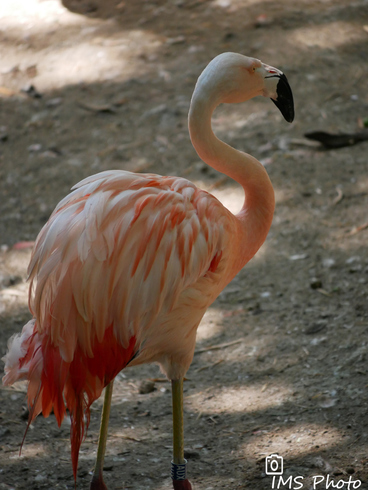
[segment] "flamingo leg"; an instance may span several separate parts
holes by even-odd
[[[114,379],[105,387],[105,392],[104,401],[101,418],[99,438],[96,462],[94,471],[90,487],[90,490],[107,490],[107,487],[103,479],[103,468],[106,446],[107,437],[112,395],[113,389],[113,385]]]
[[[176,380],[172,380],[172,399],[173,421],[173,457],[171,474],[173,482],[173,486],[174,490],[192,490],[192,487],[189,481],[186,477],[186,464],[187,462],[184,457],[184,430],[183,407],[183,378]]]

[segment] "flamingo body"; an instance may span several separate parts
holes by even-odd
[[[84,414],[89,420],[89,405],[101,395],[103,388],[129,363],[157,362],[171,380],[183,377],[191,362],[195,344],[196,329],[205,311],[234,274],[233,257],[237,257],[237,220],[215,197],[197,188],[187,179],[138,174],[122,171],[107,171],[86,179],[76,186],[73,192],[60,202],[37,238],[29,267],[30,287],[30,309],[34,317],[24,328],[20,339],[13,341],[20,348],[20,355],[13,366],[8,365],[4,383],[11,383],[24,378],[29,380],[28,402],[32,409],[31,420],[41,412],[47,417],[53,408],[59,426],[68,408],[72,421],[73,462],[76,470],[78,453],[84,432]]]
[[[234,149],[217,139],[211,130],[211,114],[220,102],[241,102],[257,95],[270,96],[290,121],[293,117],[291,92],[283,73],[257,60],[233,53],[226,53],[214,59],[199,78],[192,100],[189,121],[190,136],[199,156],[214,168],[225,173],[241,184],[245,193],[244,206],[236,217],[214,197],[183,178],[134,173],[118,170],[106,171],[82,180],[57,206],[36,240],[29,267],[30,288],[29,305],[33,318],[10,343],[6,359],[4,384],[24,379],[28,380],[29,423],[41,412],[47,417],[53,408],[59,426],[68,408],[70,413],[73,472],[76,479],[79,449],[85,432],[85,418],[88,426],[90,405],[125,366],[157,361],[169,379],[181,381],[174,391],[182,394],[182,380],[192,360],[197,327],[209,305],[257,251],[264,241],[271,225],[275,202],[272,185],[264,168],[255,158]],[[182,395],[175,410],[174,431],[179,439],[174,446],[174,464],[183,464],[182,423]],[[102,478],[104,446],[91,488],[106,488]],[[190,488],[190,482],[174,480],[174,488]],[[112,386],[106,406],[109,413]],[[281,82],[283,90],[280,99],[278,89]]]

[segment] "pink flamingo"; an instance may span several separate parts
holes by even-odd
[[[274,210],[274,190],[265,169],[254,157],[234,149],[215,137],[211,128],[211,114],[220,103],[238,103],[259,95],[270,97],[290,123],[294,117],[293,96],[285,75],[277,69],[236,53],[223,53],[211,61],[199,78],[192,98],[189,116],[189,131],[194,148],[204,162],[238,182],[244,188],[245,200],[240,213],[234,217],[215,197],[183,178],[134,173],[118,170],[106,171],[82,180],[57,206],[35,242],[29,269],[29,305],[33,318],[23,328],[22,333],[12,338],[6,358],[4,384],[10,385],[19,380],[28,380],[29,425],[41,411],[46,418],[53,409],[59,427],[68,408],[71,419],[71,451],[74,477],[76,481],[79,449],[89,421],[90,406],[106,386],[96,465],[90,489],[106,489],[102,474],[113,381],[115,377],[125,366],[156,362],[172,383],[173,423],[173,451],[172,474],[174,490],[188,490],[192,488],[185,473],[183,422],[183,379],[191,363],[195,347],[196,330],[206,310],[224,288],[254,255],[263,243],[270,228]]]

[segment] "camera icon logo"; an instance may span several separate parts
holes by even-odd
[[[265,471],[266,475],[272,475],[270,476],[278,475],[282,475],[283,473],[283,457],[276,454],[270,454],[272,455],[266,457],[265,460]]]

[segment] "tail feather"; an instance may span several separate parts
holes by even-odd
[[[73,411],[70,413],[71,419],[71,427],[70,431],[71,445],[71,454],[73,471],[74,479],[76,482],[78,463],[80,446],[84,438],[85,430],[84,414],[86,413],[87,417],[86,424],[87,429],[89,424],[90,418],[90,413],[89,406],[84,408],[85,402],[82,396],[79,396],[75,399]]]
[[[53,408],[59,427],[66,412],[65,403],[63,397],[63,388],[65,385],[70,365],[62,360],[59,349],[51,344],[50,338],[45,336],[42,341],[43,369],[41,378],[42,392],[42,414],[46,417],[50,414]]]
[[[122,347],[115,338],[112,325],[106,329],[102,342],[95,340],[92,346],[93,357],[89,357],[79,345],[77,344],[72,362],[64,362],[57,346],[53,345],[46,329],[39,333],[37,326],[37,322],[34,318],[24,326],[21,334],[10,339],[8,352],[4,359],[5,363],[5,375],[2,382],[7,386],[21,380],[29,380],[27,396],[30,413],[27,428],[41,411],[46,418],[53,409],[58,425],[60,426],[68,409],[70,414],[71,422],[71,452],[74,478],[76,479],[80,446],[83,440],[90,421],[90,406],[101,394],[104,387],[125,367],[135,354],[136,338],[132,337],[127,348]]]

